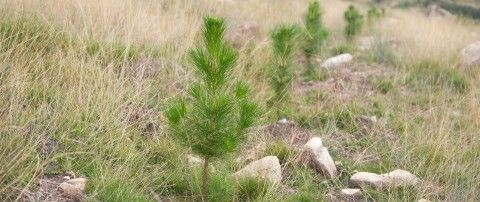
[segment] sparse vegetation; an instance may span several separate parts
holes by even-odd
[[[369,4],[364,1],[321,1],[321,8],[311,22],[329,31],[328,42],[304,44],[307,27],[305,8],[311,4],[306,0],[285,2],[255,1],[135,1],[121,0],[96,2],[90,1],[41,1],[19,0],[0,2],[0,201],[60,201],[64,199],[58,185],[69,177],[87,179],[82,201],[201,201],[228,201],[330,201],[330,194],[351,186],[350,180],[355,171],[381,173],[404,169],[419,177],[422,182],[412,187],[377,190],[365,187],[361,190],[367,201],[417,201],[423,198],[432,201],[479,201],[480,139],[478,133],[480,126],[480,77],[478,68],[463,66],[462,48],[478,40],[480,26],[474,20],[456,16],[431,18],[422,9],[398,9],[396,1],[376,1],[388,11],[381,20],[376,20],[374,29],[357,31],[346,42],[344,11],[352,4],[367,22],[374,18],[368,16]],[[298,161],[305,142],[313,136],[320,137],[338,168],[338,177],[329,179],[309,164]],[[325,61],[327,57],[349,52],[355,57],[349,65],[322,70],[327,77],[304,82],[304,68],[297,68],[297,64],[303,64],[306,45],[311,45],[313,63]],[[235,173],[267,155],[278,157],[282,179],[275,183],[256,177],[237,179]],[[262,103],[257,109],[264,109],[258,118],[259,127],[239,127],[242,104],[247,102]],[[213,120],[218,120],[217,134],[230,134],[222,138],[202,139],[201,132]],[[221,16],[229,23],[228,32],[220,19],[210,18],[215,27],[206,40],[203,17],[212,14]],[[373,37],[374,45],[369,49],[357,49],[356,37]],[[201,114],[201,109],[212,109],[212,101],[218,101],[215,110],[231,106],[214,119],[207,113]],[[203,70],[218,70],[221,64],[229,70],[225,77],[207,76]],[[255,24],[254,36],[250,36],[237,28],[243,24]],[[249,39],[247,43],[235,42],[235,50],[227,44],[235,34]],[[214,100],[207,97],[214,95],[207,85],[223,83]],[[283,26],[270,33],[274,26],[303,23],[306,29]],[[220,143],[218,147],[202,147],[201,141]],[[475,7],[471,0],[448,2]],[[208,169],[203,169],[202,159],[215,153],[208,161]],[[457,15],[438,1],[421,1],[437,4]],[[204,171],[208,171],[208,181],[203,179]],[[200,157],[192,164],[190,156]]]
[[[452,69],[445,67],[437,62],[429,60],[424,60],[410,66],[410,71],[406,79],[406,84],[412,88],[420,90],[433,91],[446,88],[453,90],[454,92],[465,93],[468,89],[469,85],[466,76],[461,73],[457,70],[452,68]]]

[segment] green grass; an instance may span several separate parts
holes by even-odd
[[[373,77],[369,79],[370,83],[374,86],[376,90],[383,94],[386,94],[394,89],[394,85],[392,81],[385,79],[383,79],[379,78]]]
[[[245,178],[240,181],[237,186],[237,195],[239,200],[242,201],[255,201],[255,200],[265,196],[270,189],[272,189],[272,184],[267,181],[259,179],[253,178]]]
[[[153,201],[169,198],[175,201],[200,201],[199,169],[188,166],[186,156],[192,152],[179,146],[165,127],[165,118],[162,114],[166,103],[185,89],[174,87],[174,83],[181,83],[186,89],[192,81],[187,63],[178,51],[188,45],[173,41],[162,43],[142,44],[138,42],[128,42],[112,36],[109,41],[79,34],[71,34],[46,18],[36,18],[31,16],[15,17],[2,13],[0,24],[0,130],[0,198],[12,202],[22,189],[34,191],[43,175],[57,175],[69,170],[88,179],[86,194],[87,201]],[[479,71],[458,66],[461,61],[445,62],[440,58],[430,58],[407,63],[399,59],[399,53],[381,45],[368,52],[358,52],[352,44],[333,41],[327,44],[344,44],[339,46],[331,45],[325,47],[329,56],[347,52],[360,55],[355,62],[388,64],[385,71],[394,70],[393,74],[368,76],[368,85],[374,89],[373,95],[357,97],[344,101],[329,92],[315,87],[300,96],[293,92],[292,118],[301,128],[322,137],[334,160],[342,162],[342,175],[336,180],[327,181],[309,167],[288,164],[297,154],[293,148],[283,142],[268,142],[265,155],[276,155],[280,160],[284,172],[282,184],[277,186],[255,179],[237,181],[229,176],[246,165],[236,161],[242,151],[228,157],[226,161],[214,161],[208,197],[213,201],[322,201],[329,191],[345,188],[354,170],[383,173],[399,168],[413,172],[426,183],[440,186],[442,191],[437,193],[432,187],[421,185],[416,188],[395,189],[383,191],[365,190],[369,201],[416,201],[421,198],[437,201],[465,201],[478,199],[478,176],[480,152],[478,130],[480,126],[478,101]],[[232,72],[237,78],[246,78],[253,88],[254,100],[264,103],[270,92],[263,74],[268,63],[268,47],[259,42],[251,44],[251,50],[240,52],[240,58],[248,58],[248,62],[240,62],[238,72]],[[140,59],[155,60],[160,58],[169,61],[159,68],[159,74],[152,79],[136,80],[120,77],[119,73]],[[359,118],[376,116],[379,121],[365,131]],[[252,129],[252,144],[263,141],[262,132]],[[261,118],[261,126],[277,121],[267,115]],[[146,124],[153,124],[156,130],[147,134],[144,130]],[[135,114],[142,118],[132,122],[130,118]],[[45,142],[52,143],[51,149],[46,147]],[[333,31],[332,36],[342,33]]]
[[[437,62],[429,60],[425,60],[408,66],[408,73],[405,81],[406,85],[415,90],[426,91],[435,91],[446,88],[459,93],[466,93],[469,89],[469,82],[467,76],[454,67],[447,67]]]
[[[284,165],[289,162],[293,160],[293,159],[296,155],[296,151],[292,149],[289,145],[282,141],[275,141],[268,144],[267,145],[264,156],[277,156],[279,160],[281,165]]]
[[[10,50],[14,47],[16,47],[18,51],[29,51],[39,53],[50,53],[56,49],[66,49],[74,45],[74,40],[66,34],[57,30],[53,27],[46,24],[38,19],[33,17],[11,18],[1,13],[2,19],[0,22],[0,37],[2,38],[1,45],[2,43],[1,50],[6,51]],[[21,45],[21,49],[18,45]]]

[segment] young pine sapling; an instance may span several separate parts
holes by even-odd
[[[379,8],[375,6],[370,6],[370,7],[367,12],[367,22],[368,26],[372,26],[373,23],[384,16],[385,14],[385,9],[383,8]]]
[[[209,165],[212,160],[224,157],[228,153],[233,152],[245,137],[246,129],[252,125],[258,113],[257,105],[248,99],[248,86],[242,82],[237,82],[235,89],[229,88],[231,79],[231,73],[236,61],[238,57],[238,53],[224,41],[225,27],[224,20],[213,17],[206,17],[204,21],[202,45],[195,48],[189,52],[189,56],[192,61],[199,79],[199,81],[194,84],[189,93],[190,99],[185,99],[175,103],[167,110],[166,114],[172,134],[195,153],[202,157],[204,161],[202,177],[202,200],[205,201],[208,193]]]
[[[271,35],[273,43],[272,45],[273,51],[272,65],[269,70],[269,74],[271,86],[274,92],[274,95],[268,103],[276,108],[276,118],[279,119],[288,114],[288,110],[290,102],[289,95],[292,87],[292,83],[294,75],[292,70],[294,52],[295,38],[297,34],[297,28],[291,25],[289,26],[282,26],[275,29]]]
[[[327,30],[323,27],[321,19],[322,13],[320,5],[318,1],[314,0],[309,3],[308,11],[305,17],[305,29],[303,33],[303,51],[306,58],[306,67],[305,76],[310,80],[316,80],[318,76],[317,73],[317,68],[314,64],[313,60],[316,55],[320,53],[321,49],[327,41],[329,34]]]
[[[347,23],[346,27],[345,28],[345,33],[347,40],[351,40],[362,31],[363,26],[364,22],[363,21],[363,17],[356,8],[352,5],[350,5],[347,10],[344,14],[344,17]]]

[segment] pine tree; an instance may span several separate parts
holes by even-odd
[[[246,129],[252,125],[258,113],[257,105],[248,99],[248,95],[249,91],[248,86],[241,82],[237,82],[234,90],[228,87],[231,79],[230,75],[238,57],[238,53],[230,46],[224,42],[225,24],[223,20],[215,17],[207,17],[204,19],[203,38],[203,45],[195,48],[189,52],[189,56],[192,61],[199,79],[199,81],[194,84],[189,93],[190,99],[184,99],[175,103],[167,110],[166,114],[172,134],[195,153],[202,157],[204,161],[202,179],[202,201],[206,200],[208,185],[209,163],[213,160],[224,157],[228,153],[233,152],[245,137]]]
[[[344,14],[344,17],[347,22],[347,24],[345,28],[345,32],[346,38],[351,41],[354,37],[360,33],[363,27],[364,22],[363,21],[363,17],[356,8],[352,5],[350,5],[347,10]]]
[[[375,6],[370,6],[367,12],[367,24],[370,26],[376,21],[381,18],[385,15],[385,9],[383,8],[379,8]]]
[[[272,88],[274,92],[274,96],[270,99],[270,104],[276,106],[276,112],[277,118],[281,118],[288,113],[288,109],[290,101],[290,97],[289,97],[292,86],[293,77],[294,77],[292,68],[295,42],[295,38],[298,30],[295,26],[289,25],[287,26],[281,26],[275,29],[271,35],[272,39],[273,57],[272,65],[270,68],[269,75]]]
[[[303,51],[305,55],[306,59],[306,68],[305,75],[310,79],[317,79],[317,70],[316,66],[312,62],[313,58],[320,52],[322,47],[325,43],[328,38],[329,34],[327,30],[323,26],[321,20],[322,13],[319,2],[315,0],[309,3],[308,11],[305,17],[305,29],[303,34],[304,36]]]

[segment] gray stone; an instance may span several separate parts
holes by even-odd
[[[279,119],[281,120],[277,121],[277,124],[284,124],[288,123],[288,120],[286,118],[282,118],[284,119]]]
[[[304,147],[304,157],[307,162],[308,161],[311,166],[318,172],[322,173],[326,178],[332,179],[337,176],[337,169],[335,164],[326,147],[323,147],[322,140],[318,137],[314,137],[307,142]]]
[[[329,58],[323,62],[321,66],[324,68],[332,68],[336,67],[350,63],[353,59],[353,57],[352,55],[348,53],[343,53],[345,54],[338,55],[334,57]]]
[[[70,198],[78,200],[82,198],[83,198],[85,188],[87,180],[84,178],[74,178],[76,179],[71,179],[61,183],[58,188],[58,189],[62,194],[62,195],[67,197]]]
[[[462,49],[461,53],[463,58],[463,63],[468,66],[479,65],[480,65],[480,41],[478,41],[476,42],[471,44]]]
[[[275,156],[267,156],[259,160],[253,162],[249,164],[240,170],[233,174],[234,177],[238,179],[240,178],[251,177],[261,178],[267,180],[268,180],[274,183],[280,183],[282,179],[282,174],[281,167],[279,161],[279,159]]]
[[[355,189],[348,188],[340,190],[339,194],[339,198],[344,201],[352,202],[363,201],[364,199],[362,191],[359,189]]]
[[[408,186],[413,186],[417,185],[420,181],[420,179],[416,176],[409,172],[404,170],[403,170],[398,169],[391,172],[384,174],[381,175],[386,178],[389,186],[391,187]]]
[[[421,180],[416,176],[407,171],[398,169],[391,172],[379,175],[374,173],[362,172],[355,173],[350,179],[351,184],[356,187],[369,186],[376,189],[380,190],[387,187],[393,188],[400,187],[413,186],[417,185]]]
[[[388,179],[384,176],[373,173],[365,172],[358,172],[351,176],[350,181],[351,184],[356,187],[368,186],[377,189],[381,189],[387,185],[388,183]]]
[[[191,167],[202,166],[203,166],[204,162],[204,160],[199,158],[192,155],[188,155],[187,158],[188,165]],[[215,167],[214,169],[213,165],[209,165],[209,169],[213,172],[215,172]]]

